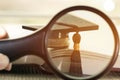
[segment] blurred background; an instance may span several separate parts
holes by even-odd
[[[120,0],[0,0],[0,23],[13,23],[11,22],[16,23],[32,23],[44,25],[48,23],[51,18],[56,14],[63,9],[71,6],[80,5],[85,5],[94,7],[101,10],[110,16],[111,19],[115,21],[116,26],[120,26],[120,9],[119,9],[120,7],[119,2],[120,4]],[[24,21],[23,19],[24,17]]]

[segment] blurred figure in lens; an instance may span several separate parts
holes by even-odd
[[[12,63],[9,62],[9,58],[5,55],[1,53],[0,54],[0,70],[6,70],[10,71],[11,69]],[[8,38],[8,34],[4,28],[0,27],[0,39],[3,39]]]

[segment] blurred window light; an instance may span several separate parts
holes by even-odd
[[[105,0],[104,4],[103,5],[103,6],[106,11],[110,11],[114,10],[115,6],[115,4],[113,0]]]

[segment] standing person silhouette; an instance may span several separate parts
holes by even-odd
[[[9,62],[9,58],[5,55],[1,53],[0,54],[0,70],[5,70],[10,71],[12,66],[12,63]],[[8,38],[8,34],[4,28],[0,27],[0,39],[3,39]]]

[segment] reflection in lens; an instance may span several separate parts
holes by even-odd
[[[67,75],[75,77],[82,77],[86,78],[86,77],[90,76],[90,77],[100,73],[102,71],[107,67],[113,55],[114,47],[114,38],[111,30],[108,24],[99,16],[95,14],[85,11],[72,11],[74,12],[70,12],[64,15],[56,21],[50,31],[48,41],[48,51],[54,65],[59,71]]]

